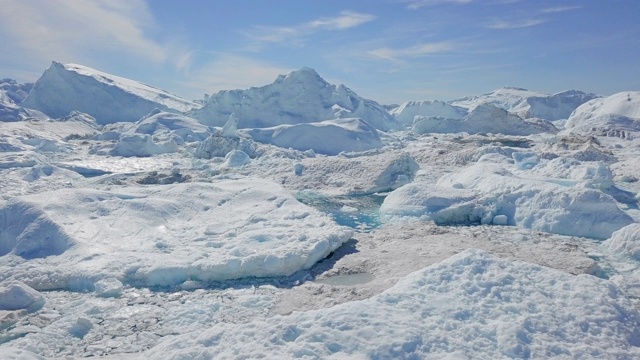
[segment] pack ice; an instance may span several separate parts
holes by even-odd
[[[241,90],[226,90],[193,102],[144,84],[79,65],[53,63],[35,84],[20,84],[8,78],[0,81],[0,358],[24,359],[100,357],[115,359],[375,358],[379,359],[640,358],[640,268],[639,207],[640,152],[638,91],[630,91],[603,97],[574,90],[551,94],[510,87],[450,101],[424,100],[386,106],[361,97],[343,85],[331,85],[308,67],[277,77],[272,84]]]

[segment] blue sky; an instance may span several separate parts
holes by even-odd
[[[10,77],[22,81],[35,81],[53,60],[84,65],[159,87],[188,98],[199,99],[205,93],[270,84],[279,75],[306,66],[316,69],[328,82],[345,84],[362,96],[384,103],[434,99],[444,100],[487,92],[503,86],[516,86],[549,93],[575,89],[607,95],[620,91],[640,89],[640,1],[632,0],[323,0],[46,0],[0,0],[0,37],[3,49],[0,53],[0,77]]]

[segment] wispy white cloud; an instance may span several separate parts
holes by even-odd
[[[563,12],[581,9],[583,7],[581,6],[557,6],[559,7],[555,7],[545,8],[540,11],[543,13],[554,13]]]
[[[121,55],[134,56],[158,63],[166,61],[169,57],[167,49],[161,44],[148,37],[145,32],[156,25],[146,3],[141,0],[98,0],[94,1],[50,0],[45,1],[31,0],[0,0],[0,31],[3,36],[4,45],[20,50],[22,54],[14,54],[29,59],[39,59],[67,61],[85,60],[93,52],[113,52]]]
[[[445,4],[467,4],[472,2],[474,0],[403,0],[402,2],[407,4],[407,8],[414,10],[419,8],[438,5]]]
[[[455,49],[454,43],[449,42],[442,42],[438,43],[428,43],[402,48],[387,48],[387,47],[370,50],[367,53],[370,57],[397,62],[403,62],[405,58],[412,58],[434,54],[438,53],[449,52]]]
[[[503,20],[497,20],[493,21],[486,25],[487,28],[500,30],[515,29],[531,27],[536,26],[542,24],[546,22],[546,20],[540,19],[526,19],[524,20],[509,21]]]
[[[277,66],[268,62],[234,54],[224,53],[215,53],[212,60],[198,67],[185,75],[184,79],[178,85],[184,89],[181,93],[199,98],[205,93],[214,93],[221,90],[240,89],[272,83],[278,75],[287,73],[294,69]]]
[[[245,33],[249,38],[255,42],[264,43],[278,43],[289,42],[293,44],[301,44],[303,38],[321,30],[332,31],[346,30],[374,20],[376,16],[369,14],[361,13],[350,11],[343,11],[333,17],[323,17],[304,23],[298,25],[278,27],[256,26],[250,31]]]

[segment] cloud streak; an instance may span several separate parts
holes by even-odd
[[[536,26],[542,24],[546,22],[546,20],[538,19],[526,19],[524,20],[514,21],[496,20],[486,25],[487,28],[499,30],[517,29],[531,27]]]
[[[162,45],[148,37],[145,32],[156,25],[145,2],[141,0],[107,0],[89,1],[57,0],[40,1],[32,0],[13,1],[9,0],[0,0],[0,30],[4,37],[3,42],[8,43],[14,48],[19,49],[26,58],[67,61],[85,60],[91,53],[108,51],[133,56],[160,64],[169,58],[168,52]]]
[[[402,48],[389,48],[385,47],[367,51],[369,56],[374,58],[396,62],[404,62],[403,58],[413,58],[452,51],[455,47],[453,43],[449,42],[442,42],[438,43],[428,43]]]
[[[409,9],[414,10],[424,7],[446,4],[456,4],[461,5],[470,3],[474,0],[405,0],[401,2],[408,4],[405,6]]]
[[[293,44],[301,44],[303,37],[308,36],[318,31],[340,31],[356,27],[376,19],[374,15],[349,11],[342,11],[337,16],[331,17],[324,17],[304,23],[292,26],[275,27],[257,26],[252,31],[245,33],[251,40],[261,43],[282,43],[289,42]]]
[[[556,13],[570,11],[575,10],[582,9],[582,6],[560,6],[558,7],[553,7],[542,9],[541,12],[546,14],[551,13]]]

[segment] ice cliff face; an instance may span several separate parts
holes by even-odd
[[[172,112],[185,112],[199,105],[162,90],[134,81],[105,73],[83,66],[71,64],[64,65],[53,61],[52,64],[36,82],[32,90],[24,101],[19,105],[41,111],[53,118],[62,118],[74,110],[86,113],[94,117],[99,124],[105,124],[124,121],[129,122],[136,121],[156,108]]]
[[[343,85],[336,86],[328,83],[318,75],[316,71],[306,67],[279,77],[270,85],[242,90],[221,91],[209,97],[202,109],[194,110],[190,115],[207,125],[222,126],[233,112],[239,120],[238,128],[259,128],[270,127],[286,124],[295,124],[316,122],[324,120],[343,118],[361,118],[377,129],[386,131],[399,128],[399,125],[392,116],[376,102],[364,99]]]

